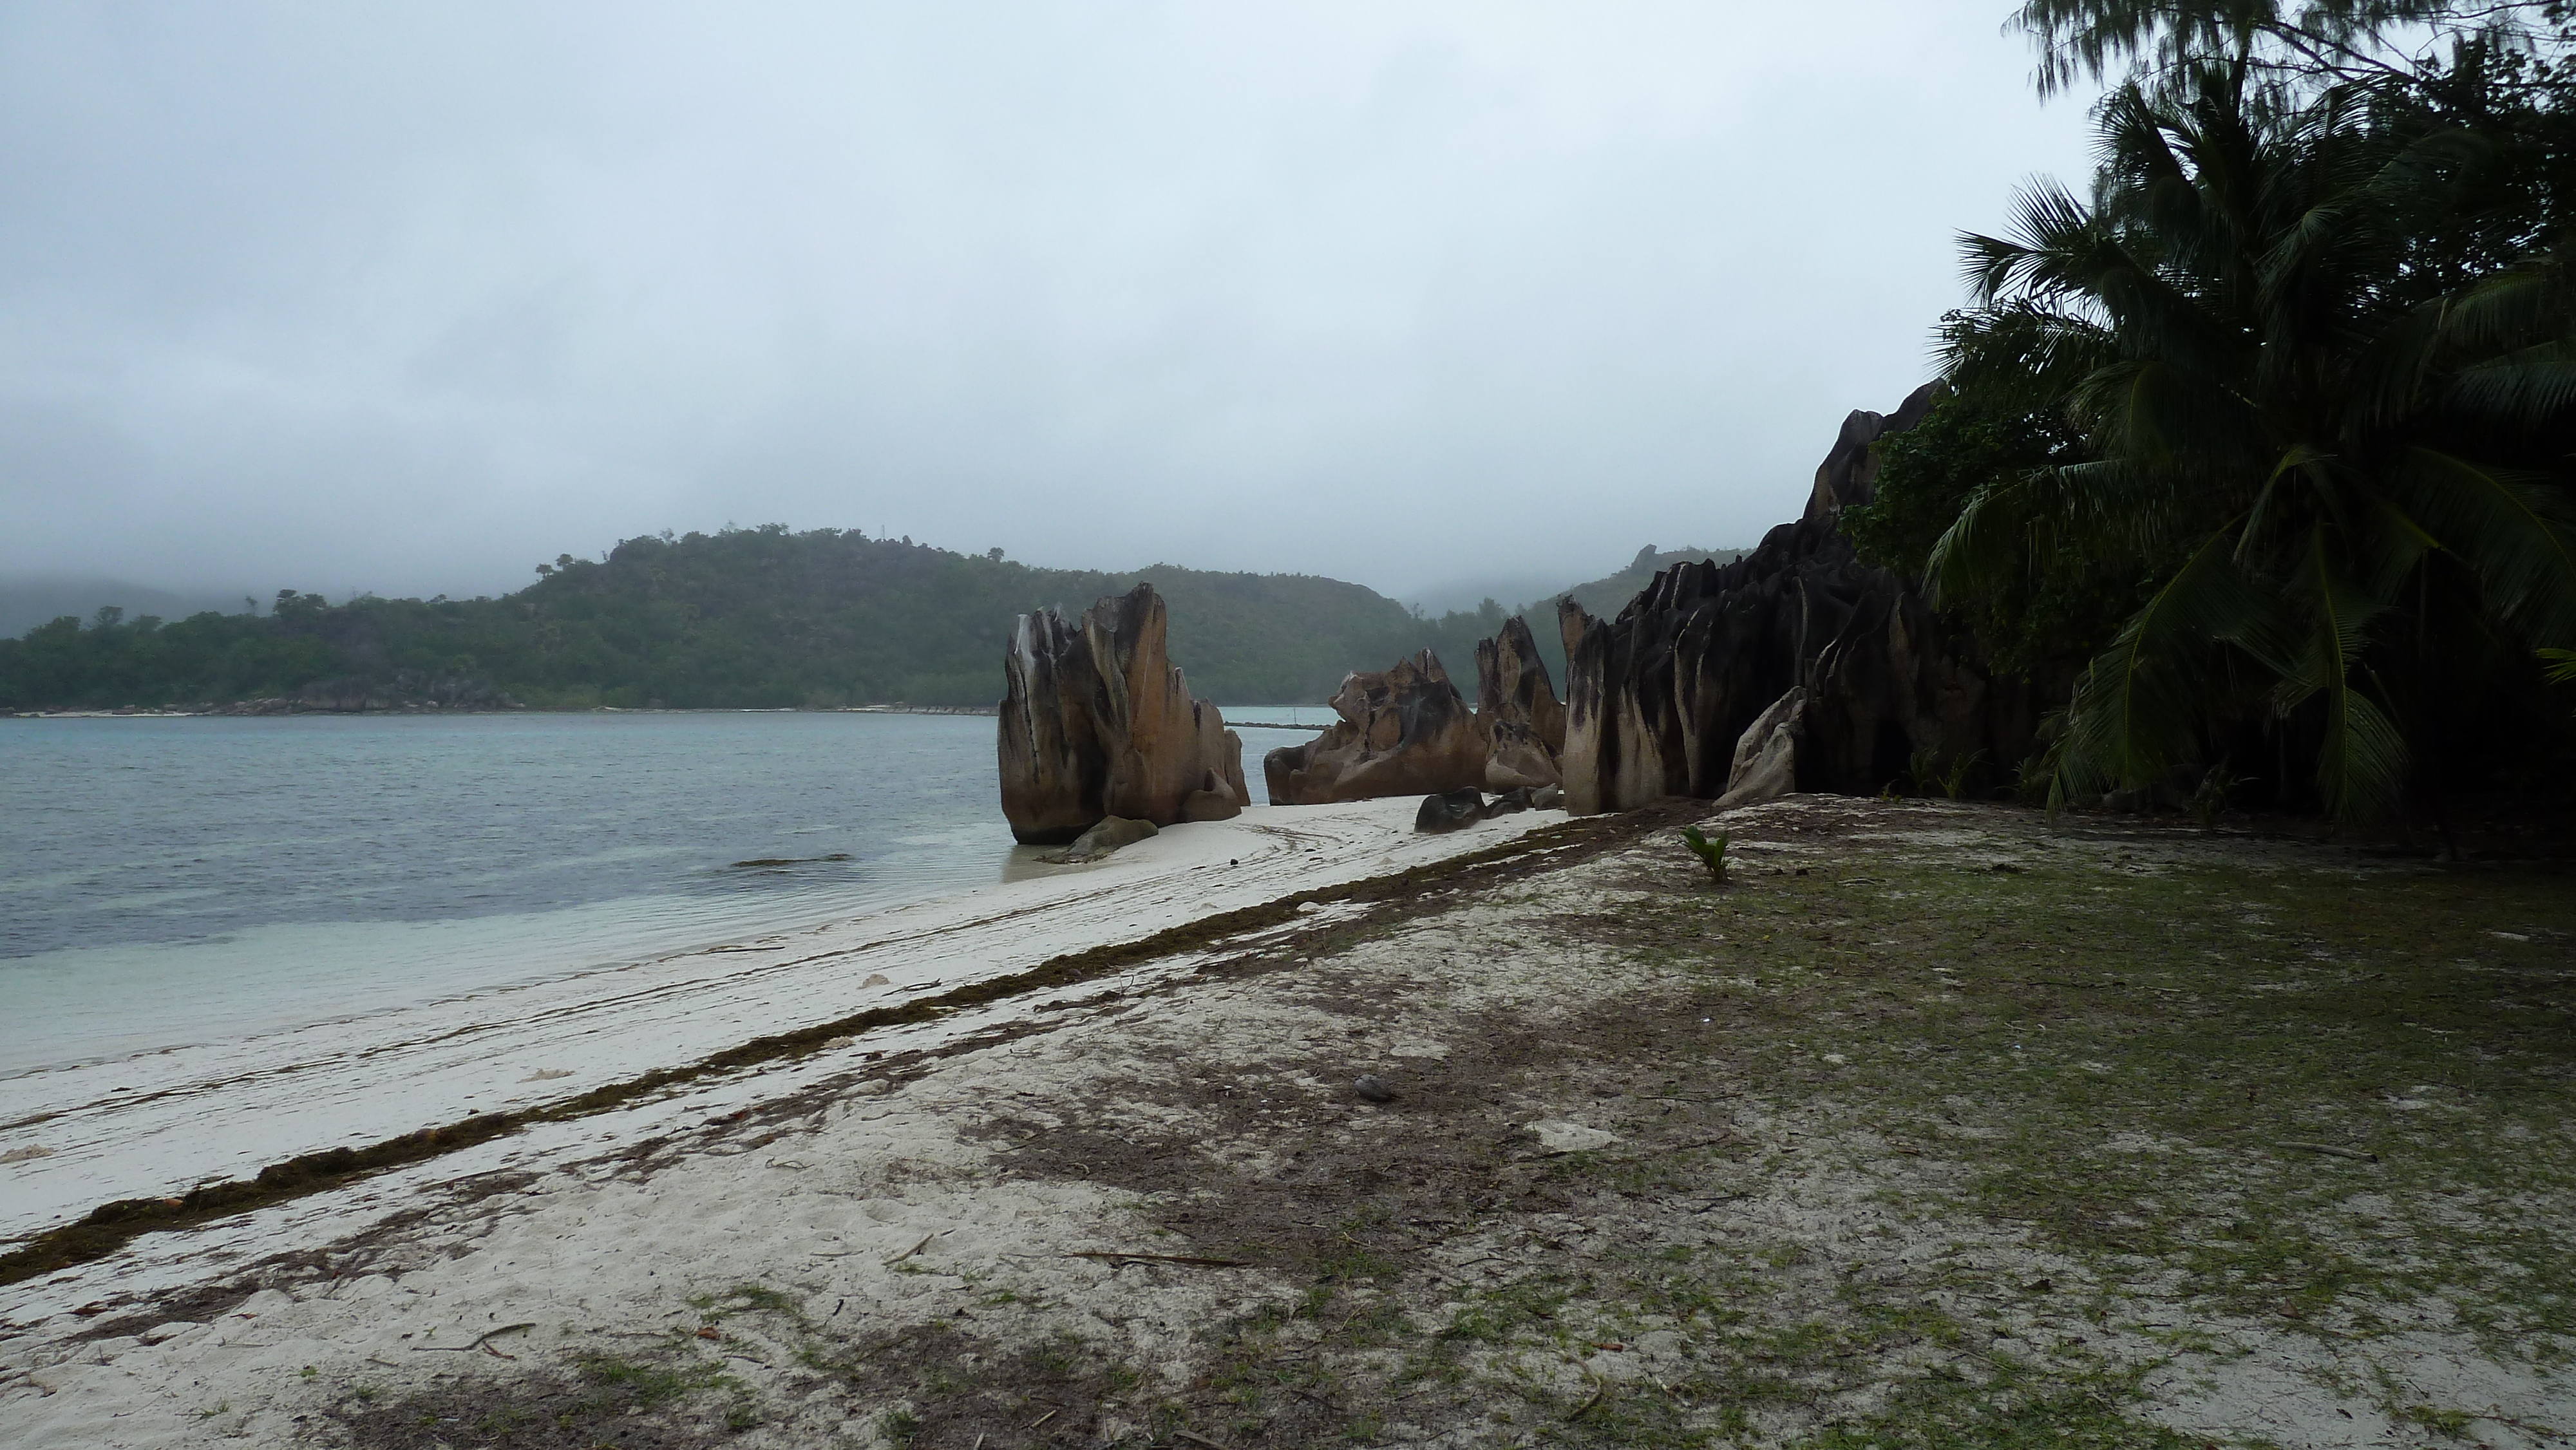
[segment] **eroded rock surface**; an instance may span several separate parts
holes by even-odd
[[[1414,829],[1418,833],[1443,833],[1463,828],[1484,818],[1484,800],[1481,792],[1472,787],[1425,796],[1419,808]]]
[[[1051,864],[1079,864],[1102,859],[1120,849],[1159,834],[1157,827],[1150,821],[1114,816],[1104,818],[1083,832],[1062,851],[1043,854],[1038,858]]]
[[[1429,650],[1382,673],[1348,675],[1331,703],[1342,719],[1310,742],[1269,752],[1263,764],[1273,804],[1316,804],[1419,793],[1528,790],[1559,785],[1566,716],[1526,622],[1515,616],[1477,647],[1478,699],[1472,711]]]
[[[1540,788],[1560,783],[1559,759],[1565,742],[1565,714],[1526,622],[1516,615],[1505,622],[1495,636],[1477,645],[1478,688],[1477,717],[1489,736],[1484,783],[1488,789]]]
[[[1977,659],[1973,641],[1954,638],[1908,580],[1862,562],[1837,526],[1842,508],[1870,499],[1877,468],[1868,444],[1921,418],[1935,395],[1920,390],[1892,417],[1855,412],[1819,474],[1807,517],[1775,528],[1752,554],[1726,565],[1686,562],[1662,573],[1612,620],[1594,619],[1571,600],[1561,601],[1559,622],[1569,659],[1566,742],[1561,759],[1568,810],[1575,815],[1625,809],[1665,795],[1717,798],[1735,785],[1738,748],[1758,719],[1793,690],[1802,691],[1794,730],[1775,720],[1752,751],[1777,767],[1787,754],[1798,790],[1870,794],[1905,775],[1918,752],[1945,763],[1982,751],[1987,762],[2016,762],[2031,748],[2037,713],[2030,687],[1992,679]]]
[[[1718,802],[1721,809],[1780,797],[1796,790],[1797,743],[1804,733],[1805,690],[1794,687],[1754,720],[1738,740],[1725,791]]]
[[[1246,803],[1238,797],[1236,786],[1228,783],[1211,770],[1206,775],[1200,788],[1189,793],[1183,801],[1183,820],[1198,822],[1207,822],[1231,819],[1241,814]]]
[[[1872,445],[1885,436],[1908,431],[1925,417],[1940,397],[1944,385],[1936,380],[1912,392],[1891,416],[1857,409],[1847,416],[1835,444],[1817,472],[1805,517],[1809,521],[1833,522],[1845,507],[1872,502],[1880,461]]]
[[[1417,833],[1439,834],[1461,829],[1480,821],[1537,808],[1532,788],[1523,787],[1507,791],[1488,802],[1481,791],[1467,788],[1426,796],[1418,809],[1415,827]]]
[[[1068,843],[1108,816],[1122,816],[1161,825],[1214,817],[1210,795],[1227,795],[1237,810],[1249,803],[1238,735],[1226,728],[1215,705],[1190,697],[1182,671],[1168,662],[1166,606],[1150,585],[1141,584],[1128,594],[1101,599],[1071,623],[1052,610],[1020,616],[1005,661],[1007,693],[1000,710],[998,747],[1002,806],[1016,838],[1025,843]]]
[[[1263,764],[1272,804],[1318,804],[1476,788],[1485,785],[1489,737],[1434,655],[1428,649],[1384,672],[1349,674],[1330,702],[1340,719],[1310,742],[1270,751]]]

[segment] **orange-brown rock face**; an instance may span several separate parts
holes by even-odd
[[[1172,825],[1188,818],[1194,792],[1200,819],[1211,814],[1206,792],[1228,794],[1238,807],[1249,803],[1238,735],[1225,728],[1215,705],[1191,698],[1182,673],[1167,658],[1165,605],[1151,586],[1142,584],[1126,595],[1101,599],[1072,623],[1051,610],[1020,616],[1005,661],[1007,695],[1001,706],[998,747],[1002,806],[1016,838],[1025,843],[1065,844],[1108,815]]]
[[[1565,743],[1565,708],[1557,699],[1531,632],[1521,617],[1508,618],[1495,637],[1479,642],[1477,649],[1478,683],[1477,717],[1490,739],[1483,785],[1490,790],[1505,791],[1559,784],[1561,778],[1560,759]]]
[[[1402,795],[1425,795],[1485,785],[1489,737],[1432,652],[1428,650],[1381,673],[1349,674],[1330,703],[1341,719],[1310,743],[1271,751],[1264,761],[1272,804],[1320,804]]]

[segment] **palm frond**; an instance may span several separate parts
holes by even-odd
[[[2571,298],[2564,273],[2554,257],[2542,257],[2482,279],[2463,289],[2442,308],[2442,329],[2445,341],[2475,356],[2527,346],[2546,339],[2564,339],[2576,317],[2571,317]]]
[[[2375,816],[2393,800],[2407,760],[2403,739],[2380,706],[2354,687],[2353,676],[2369,643],[2371,626],[2388,612],[2388,604],[2355,584],[2340,565],[2330,529],[2312,533],[2295,596],[2308,615],[2305,643],[2275,689],[2276,708],[2285,716],[2311,699],[2321,699],[2324,725],[2316,776],[2321,797],[2339,819],[2354,820]]]
[[[2401,462],[2401,498],[2410,512],[2475,571],[2495,611],[2539,642],[2558,648],[2560,641],[2576,641],[2576,518],[2572,518],[2565,481],[2547,475],[2501,468],[2425,447],[2408,448]]]
[[[2346,546],[2369,591],[2380,597],[2393,597],[2427,554],[2441,547],[2438,539],[2393,499],[2372,494]]]
[[[2538,429],[2566,418],[2576,407],[2576,344],[2554,341],[2457,370],[2452,376],[2445,401],[2468,415],[2516,429]]]
[[[2206,668],[2208,653],[2223,642],[2270,640],[2275,606],[2236,571],[2230,559],[2235,529],[2231,526],[2210,534],[2121,630],[2110,648],[2088,666],[2071,706],[2060,769],[2069,792],[2086,795],[2106,780],[2141,785],[2196,754],[2198,724],[2207,715],[2215,675]]]

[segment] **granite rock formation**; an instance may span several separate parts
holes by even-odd
[[[1150,821],[1112,815],[1104,818],[1083,832],[1062,851],[1041,854],[1039,860],[1053,864],[1080,864],[1103,859],[1120,849],[1159,834],[1158,828]]]
[[[1558,785],[1566,717],[1527,624],[1515,616],[1477,646],[1478,700],[1472,712],[1435,656],[1427,651],[1384,672],[1350,674],[1331,702],[1341,720],[1307,744],[1270,751],[1263,764],[1273,804],[1317,804],[1407,794],[1538,789]]]
[[[1537,788],[1560,783],[1559,760],[1565,741],[1565,714],[1526,622],[1516,615],[1505,622],[1495,636],[1477,644],[1478,694],[1476,714],[1489,739],[1484,784],[1489,789]]]
[[[1484,819],[1484,800],[1481,791],[1470,787],[1425,796],[1418,809],[1414,829],[1417,833],[1436,834],[1462,829]]]
[[[1806,518],[1775,528],[1752,554],[1725,565],[1684,563],[1662,573],[1612,620],[1595,619],[1570,600],[1560,603],[1560,628],[1568,651],[1567,732],[1561,763],[1570,814],[1626,809],[1667,794],[1712,799],[1728,792],[1748,729],[1794,690],[1802,691],[1785,747],[1796,789],[1871,794],[1903,775],[1918,752],[1946,761],[1982,750],[1990,761],[2016,760],[2028,753],[2037,715],[2029,688],[1991,679],[1971,640],[1955,639],[1909,580],[1861,562],[1838,527],[1841,509],[1870,499],[1877,469],[1868,445],[1919,420],[1938,394],[1927,388],[1909,398],[1893,417],[1854,412],[1817,478]],[[1752,753],[1762,756],[1788,724],[1775,719]]]
[[[1482,821],[1537,808],[1532,788],[1522,787],[1503,792],[1488,802],[1480,790],[1465,788],[1426,796],[1419,806],[1414,830],[1418,833],[1437,834],[1458,830]]]
[[[1348,675],[1330,702],[1340,719],[1310,742],[1269,752],[1263,765],[1272,804],[1317,804],[1478,788],[1485,784],[1489,737],[1434,655],[1427,650],[1383,672]]]
[[[1238,796],[1239,784],[1230,784],[1211,769],[1206,774],[1199,789],[1190,792],[1184,799],[1182,815],[1184,820],[1195,822],[1209,822],[1231,819],[1241,814],[1247,802]]]
[[[1908,431],[1922,420],[1941,396],[1945,385],[1936,380],[1912,392],[1891,416],[1858,409],[1848,415],[1833,447],[1818,470],[1804,518],[1809,521],[1832,523],[1845,507],[1872,502],[1880,461],[1872,445],[1887,435]]]
[[[1141,584],[1128,594],[1101,599],[1071,623],[1052,610],[1020,616],[1005,661],[1007,694],[1000,708],[998,753],[1003,810],[1017,839],[1023,843],[1065,844],[1110,815],[1169,825],[1190,818],[1193,796],[1227,795],[1238,810],[1249,803],[1238,734],[1226,729],[1215,705],[1191,698],[1182,673],[1167,660],[1165,605],[1150,585]],[[1203,820],[1215,803],[1201,799],[1196,806]]]
[[[1796,790],[1797,743],[1804,733],[1803,717],[1806,698],[1804,688],[1793,688],[1755,719],[1738,739],[1724,793],[1717,800],[1720,809],[1776,798]]]

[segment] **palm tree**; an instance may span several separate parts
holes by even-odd
[[[1976,308],[1950,336],[1949,374],[1962,395],[2012,409],[2059,409],[2086,441],[2091,459],[1994,479],[1976,491],[1934,551],[1927,572],[1939,595],[1975,593],[2045,566],[2066,539],[2153,572],[2145,602],[2079,679],[2057,745],[2051,799],[2164,779],[2249,722],[2306,760],[2320,798],[2338,818],[2368,817],[2397,803],[2415,757],[2443,737],[2495,670],[2530,670],[2534,650],[2576,644],[2576,530],[2567,460],[2576,437],[2576,313],[2555,237],[2544,235],[2509,139],[2455,123],[2396,89],[2335,81],[2306,89],[2278,85],[2242,54],[2188,65],[2177,81],[2113,91],[2098,113],[2103,165],[2090,203],[2045,183],[2019,197],[2014,236],[1961,239]]]

